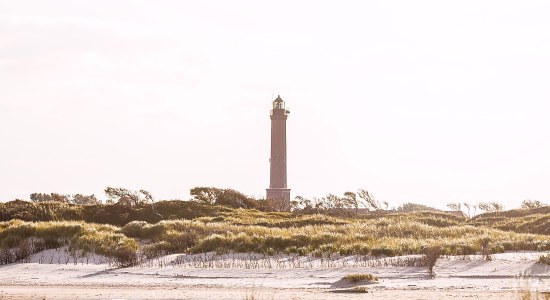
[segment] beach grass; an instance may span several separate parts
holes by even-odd
[[[344,277],[343,279],[349,280],[351,283],[366,282],[376,282],[380,279],[378,277],[369,273],[362,273],[360,274],[351,274]]]
[[[205,222],[201,220],[177,220],[163,221],[153,224],[142,221],[131,222],[122,227],[90,223],[69,221],[27,222],[16,220],[0,223],[0,247],[7,248],[19,247],[23,241],[32,240],[39,244],[41,249],[68,246],[73,251],[93,252],[125,261],[124,265],[130,264],[136,257],[128,254],[140,250],[142,255],[148,258],[175,253],[203,253],[207,252],[226,253],[263,253],[269,255],[279,253],[320,256],[337,254],[348,255],[395,256],[411,254],[424,254],[425,248],[438,247],[441,255],[455,255],[486,254],[521,250],[544,251],[550,250],[550,236],[511,232],[490,228],[465,225],[442,227],[431,226],[414,220],[381,218],[377,219],[354,221],[344,221],[339,224],[309,225],[279,228],[256,225],[240,225],[224,222]]]
[[[39,250],[67,246],[72,252],[95,253],[114,258],[123,266],[135,264],[138,258],[151,258],[174,253],[248,253],[309,255],[319,257],[335,255],[366,255],[376,257],[388,257],[415,254],[427,254],[426,249],[439,249],[433,259],[434,263],[439,255],[465,255],[480,254],[490,259],[490,254],[508,251],[550,251],[550,237],[541,226],[550,216],[550,212],[545,208],[504,212],[479,216],[470,220],[442,212],[424,212],[402,213],[380,212],[350,215],[310,214],[283,212],[264,212],[248,209],[239,209],[166,201],[155,204],[157,210],[170,215],[175,219],[160,218],[156,221],[146,221],[153,218],[148,215],[151,207],[125,208],[114,206],[73,206],[68,204],[38,203],[24,203],[19,202],[2,204],[4,219],[8,213],[26,219],[29,212],[36,212],[47,221],[25,221],[14,219],[0,222],[0,253],[15,249],[21,249],[20,254],[11,256],[11,260]],[[113,212],[125,212],[129,214],[126,220],[147,216],[142,219],[113,224]],[[82,217],[86,209],[95,212],[95,216]],[[104,219],[110,222],[89,222]],[[78,220],[63,220],[70,217]]]

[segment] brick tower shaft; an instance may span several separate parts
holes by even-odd
[[[271,111],[271,146],[270,169],[270,184],[266,194],[266,198],[272,200],[275,205],[276,210],[290,210],[290,189],[287,188],[287,154],[286,131],[286,122],[289,112],[285,107],[284,101],[278,96],[273,102],[273,108]]]

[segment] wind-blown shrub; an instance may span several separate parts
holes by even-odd
[[[437,246],[431,246],[424,249],[424,262],[430,276],[435,276],[433,269],[438,259],[441,255],[442,251],[441,247]]]

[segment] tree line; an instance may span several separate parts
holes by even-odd
[[[129,206],[135,206],[141,204],[146,204],[153,203],[154,199],[150,192],[143,190],[135,191],[124,188],[107,187],[104,191],[107,197],[106,204],[119,204]],[[31,193],[30,198],[31,202],[58,202],[82,205],[94,205],[103,203],[93,194],[91,195],[76,194],[70,195],[71,194],[48,193]]]
[[[355,191],[347,191],[340,195],[330,193],[322,197],[306,198],[302,196],[296,196],[290,203],[291,211],[316,212],[325,212],[352,211],[356,212],[389,211],[405,212],[420,211],[441,211],[423,204],[411,203],[406,203],[396,208],[390,208],[388,202],[376,199],[372,193],[366,189],[359,189]],[[211,205],[221,205],[236,208],[256,209],[263,211],[283,211],[288,210],[287,203],[281,200],[257,198],[246,195],[234,189],[201,186],[190,189],[191,201]],[[146,190],[132,190],[120,187],[107,187],[104,191],[107,197],[106,204],[114,204],[128,206],[137,206],[145,204],[154,204],[155,200],[151,193]],[[29,198],[33,202],[59,202],[82,205],[93,205],[102,203],[95,195],[47,193],[32,193]],[[504,206],[498,202],[483,202],[476,204],[455,202],[446,204],[448,208],[454,211],[460,211],[469,217],[476,215],[478,210],[485,212],[503,212]],[[548,205],[540,201],[527,199],[521,203],[521,209],[526,209],[542,207]]]

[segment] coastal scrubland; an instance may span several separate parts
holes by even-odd
[[[134,265],[141,260],[174,253],[260,253],[271,255],[280,253],[319,256],[338,254],[342,255],[395,256],[424,253],[426,249],[436,247],[445,255],[493,254],[508,251],[550,251],[550,207],[545,207],[484,214],[469,219],[443,212],[373,212],[366,214],[356,214],[345,211],[326,214],[295,212],[263,212],[256,210],[218,206],[182,201],[164,201],[132,207],[117,205],[80,205],[51,202],[32,203],[23,201],[13,201],[0,204],[0,263],[7,263],[21,260],[38,251],[65,246],[72,254],[95,253],[109,257],[120,266]]]

